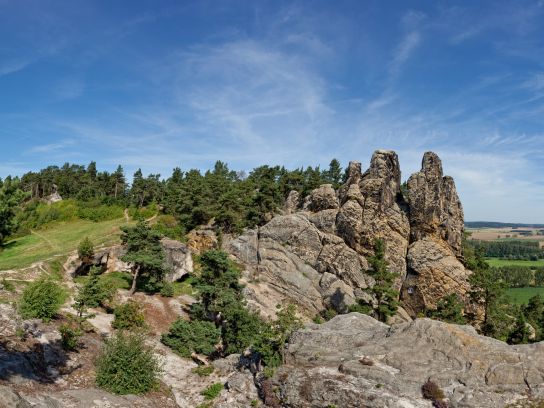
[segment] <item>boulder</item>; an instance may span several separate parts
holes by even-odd
[[[308,197],[306,197],[303,209],[315,212],[332,209],[335,209],[339,207],[339,203],[338,198],[334,189],[331,184],[324,184],[312,191]]]
[[[537,398],[544,397],[544,343],[518,346],[510,346],[500,341],[478,335],[472,327],[453,325],[428,319],[417,319],[411,322],[388,326],[365,315],[352,313],[340,315],[321,325],[311,324],[293,334],[284,353],[285,365],[277,371],[274,381],[278,394],[282,396],[286,407],[319,407],[334,406],[347,408],[354,407],[431,407],[430,401],[424,399],[421,393],[421,386],[428,380],[435,382],[444,392],[452,407],[502,407],[519,400],[523,400],[530,394]]]
[[[170,270],[168,274],[166,275],[165,280],[172,282],[176,281],[193,272],[193,261],[191,252],[187,245],[178,241],[166,238],[162,238],[161,243],[166,253],[166,262]]]
[[[415,316],[419,312],[435,308],[438,301],[442,298],[452,293],[456,293],[464,300],[470,288],[467,278],[468,272],[457,258],[449,245],[444,241],[428,236],[411,244],[407,253],[408,274],[403,284],[401,296],[404,306],[411,315]]]

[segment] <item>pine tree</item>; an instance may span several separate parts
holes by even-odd
[[[114,184],[114,198],[117,199],[119,195],[120,196],[124,196],[125,192],[126,184],[125,176],[124,175],[124,171],[121,165],[118,165],[117,169],[116,170],[113,174]]]
[[[165,252],[161,244],[161,235],[156,231],[150,228],[148,224],[144,221],[139,221],[136,226],[132,227],[126,226],[121,228],[122,232],[121,240],[126,247],[126,253],[122,258],[122,260],[131,264],[133,279],[130,291],[131,296],[135,292],[139,281],[143,277],[147,278],[151,283],[159,284],[167,270],[165,263]]]
[[[329,165],[329,169],[325,172],[325,177],[328,182],[333,185],[333,186],[336,190],[340,185],[342,177],[342,169],[340,163],[336,158],[332,159]]]
[[[374,256],[368,258],[372,269],[371,275],[375,278],[375,284],[371,289],[372,294],[375,296],[377,304],[374,310],[377,319],[384,322],[391,316],[396,313],[398,306],[398,297],[399,293],[393,288],[393,284],[396,277],[396,274],[389,271],[388,264],[385,258],[385,243],[380,239],[376,239],[374,245]]]
[[[508,336],[507,342],[510,344],[521,344],[529,342],[529,336],[530,334],[525,317],[522,310],[519,310],[517,318],[514,326]]]

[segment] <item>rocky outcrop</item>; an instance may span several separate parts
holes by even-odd
[[[518,346],[510,346],[500,341],[478,335],[472,327],[453,325],[427,319],[419,319],[390,327],[365,315],[352,313],[338,316],[322,325],[311,324],[293,335],[284,354],[286,364],[275,375],[274,384],[286,407],[297,408],[336,406],[345,408],[366,407],[372,408],[395,407],[431,407],[430,402],[422,397],[421,386],[429,380],[435,382],[444,392],[451,407],[502,407],[519,400],[526,400],[529,395],[538,398],[544,397],[544,343]]]
[[[130,265],[122,260],[125,251],[124,247],[120,245],[116,245],[99,250],[97,250],[91,264],[82,262],[77,256],[73,257],[69,269],[72,270],[74,275],[81,275],[87,273],[91,265],[101,267],[104,271],[109,272],[117,271],[124,272],[130,272]],[[165,251],[166,265],[169,271],[164,278],[166,281],[173,282],[178,280],[189,274],[193,271],[193,266],[192,253],[188,246],[178,241],[166,238],[162,238],[161,243]]]
[[[350,163],[348,170],[348,178],[346,184],[340,189],[339,196],[342,204],[337,219],[337,227],[338,235],[353,249],[363,256],[373,255],[376,238],[383,240],[386,246],[386,259],[389,263],[390,270],[398,274],[397,287],[399,289],[406,273],[406,254],[409,242],[410,228],[408,217],[408,210],[400,193],[401,175],[397,154],[391,151],[379,150],[373,154],[369,169],[362,175],[360,171],[360,164],[355,162]]]
[[[467,279],[470,272],[465,269],[462,263],[462,242],[464,227],[463,210],[452,178],[443,176],[441,161],[435,153],[427,152],[423,158],[421,171],[413,174],[407,182],[408,200],[410,208],[410,232],[411,242],[407,255],[408,266],[406,279],[402,289],[402,299],[408,311],[413,315],[430,308],[434,308],[440,298],[452,293],[457,293],[463,299],[470,288]]]
[[[438,156],[432,152],[426,152],[423,158],[421,171],[412,174],[407,183],[408,197],[410,208],[410,233],[412,242],[417,241],[429,236],[446,241],[456,256],[461,258],[462,252],[462,242],[464,227],[464,219],[462,206],[456,191],[455,184],[451,177],[443,176],[442,163]]]
[[[166,258],[166,262],[169,268],[169,271],[165,279],[170,282],[174,282],[193,272],[193,263],[191,251],[189,249],[186,245],[178,241],[166,238],[162,238],[161,243],[165,251]]]

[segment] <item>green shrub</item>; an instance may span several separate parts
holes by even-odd
[[[78,250],[78,256],[81,261],[88,264],[92,262],[94,255],[94,246],[90,239],[86,237],[79,243]]]
[[[96,361],[96,384],[100,387],[117,394],[141,394],[156,388],[158,384],[158,379],[161,369],[157,358],[151,349],[145,343],[144,338],[141,334],[133,333],[118,332],[109,340],[104,345]]]
[[[15,290],[15,285],[11,282],[3,278],[0,284],[3,290],[10,292],[14,292]]]
[[[80,329],[74,328],[67,324],[63,324],[59,329],[61,335],[61,339],[62,345],[64,349],[73,351],[77,349],[79,344],[78,340],[83,334]]]
[[[218,397],[221,392],[225,386],[221,383],[214,383],[208,387],[200,393],[207,400],[212,400]]]
[[[62,305],[65,299],[65,292],[61,286],[50,279],[42,278],[28,285],[23,292],[19,306],[19,310],[23,318],[39,318],[47,322],[54,317]]]
[[[163,334],[161,337],[162,342],[184,357],[189,357],[194,352],[206,355],[211,355],[215,350],[215,346],[219,341],[221,332],[213,322],[203,321],[193,321],[189,322],[178,318],[171,326],[168,333]]]
[[[116,205],[105,205],[98,202],[92,202],[78,202],[78,207],[77,213],[78,217],[82,219],[86,219],[91,221],[96,222],[104,221],[116,219],[123,217],[124,208]]]
[[[114,311],[114,319],[112,323],[112,327],[116,329],[125,329],[127,330],[140,329],[145,327],[145,320],[141,305],[135,301],[131,300],[116,307]]]
[[[192,369],[191,371],[199,376],[203,377],[204,376],[208,376],[212,374],[214,370],[214,367],[210,365],[206,366],[200,366]]]
[[[174,292],[174,287],[172,283],[168,282],[163,282],[160,292],[161,295],[167,297],[173,297],[175,293]]]

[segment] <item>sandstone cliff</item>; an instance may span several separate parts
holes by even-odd
[[[369,168],[363,174],[360,162],[350,162],[346,175],[346,182],[336,191],[329,185],[322,185],[302,199],[293,191],[287,199],[283,215],[278,215],[260,229],[248,231],[239,237],[224,243],[224,247],[246,267],[247,297],[267,314],[276,303],[291,302],[296,303],[309,314],[314,314],[330,306],[343,312],[359,298],[371,299],[365,289],[374,285],[367,258],[373,255],[376,238],[383,240],[386,246],[386,257],[391,271],[397,274],[396,288],[400,290],[402,299],[411,317],[428,308],[433,308],[441,297],[455,292],[464,297],[468,288],[467,277],[469,273],[462,264],[463,211],[452,177],[443,176],[441,161],[432,151],[424,154],[421,170],[409,178],[405,192],[401,191],[401,172],[397,154],[393,151],[379,150],[372,155]]]

